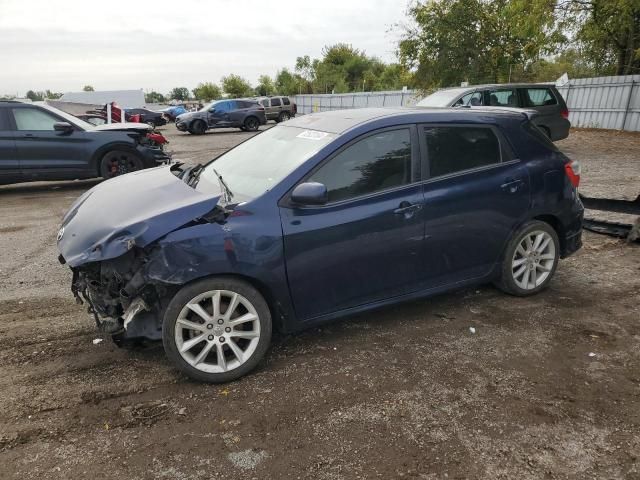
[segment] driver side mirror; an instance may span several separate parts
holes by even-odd
[[[302,205],[325,205],[328,201],[328,194],[326,186],[324,184],[316,182],[307,182],[299,184],[295,187],[291,195],[292,202]]]
[[[57,122],[53,124],[54,131],[63,133],[68,134],[73,132],[74,128],[70,123],[66,122]]]

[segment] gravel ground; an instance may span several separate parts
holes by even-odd
[[[530,299],[511,298],[488,286],[404,304],[296,335],[276,338],[264,362],[252,375],[220,387],[191,382],[167,364],[160,346],[121,350],[95,331],[90,316],[71,299],[69,270],[56,262],[55,237],[60,219],[69,204],[96,181],[0,186],[0,386],[0,478],[32,479],[107,478],[136,479],[255,479],[452,478],[531,479],[640,478],[640,247],[586,232],[584,249],[561,264],[550,289]],[[558,146],[583,164],[583,193],[631,198],[640,193],[640,136],[610,132],[576,131]],[[215,131],[199,138],[179,133],[169,125],[164,130],[177,159],[192,162],[205,161],[250,136],[236,131]]]

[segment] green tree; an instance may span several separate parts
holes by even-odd
[[[47,89],[44,93],[44,97],[48,99],[59,99],[61,96],[62,98],[63,93],[59,92],[52,92],[51,90]]]
[[[235,74],[230,74],[230,75],[222,77],[221,81],[222,87],[225,93],[231,97],[235,98],[249,96],[253,94],[253,90],[249,82],[240,76]]]
[[[169,96],[172,100],[173,99],[180,101],[184,101],[189,99],[189,90],[185,87],[176,87],[171,90]]]
[[[26,94],[26,98],[30,99],[32,101],[42,101],[43,97],[42,92],[36,92],[32,90],[29,90]]]
[[[155,91],[151,91],[151,92],[145,94],[145,103],[164,103],[166,100],[164,95],[160,93]]]
[[[197,87],[192,90],[194,97],[199,100],[207,102],[218,99],[222,97],[222,93],[220,88],[216,84],[209,82],[204,83],[200,83]]]
[[[307,93],[306,91],[302,91],[301,87],[303,80],[297,75],[291,73],[287,68],[284,68],[277,72],[275,79],[275,88],[277,93],[284,95],[295,95],[301,93]]]
[[[86,85],[83,87],[83,91],[88,92],[94,91],[94,87],[90,85]]]
[[[258,84],[255,89],[255,93],[260,96],[267,96],[272,95],[276,92],[275,84],[273,80],[270,76],[266,75],[261,75],[258,80]]]
[[[562,0],[558,5],[562,26],[576,31],[576,38],[583,47],[582,54],[592,63],[599,74],[607,74],[626,75],[640,72],[640,0]]]
[[[520,65],[526,70],[543,56],[555,52],[564,37],[554,14],[555,2],[547,0],[440,0],[415,3],[408,11],[414,25],[405,28],[399,47],[399,58],[405,68],[414,70],[416,86],[426,89],[436,87],[456,85],[463,81],[478,83],[508,81],[514,65]]]

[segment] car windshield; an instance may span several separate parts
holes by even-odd
[[[233,193],[234,202],[248,201],[265,193],[282,180],[291,172],[337,137],[336,135],[316,130],[307,130],[295,127],[276,126],[246,141],[222,155],[206,166],[200,176],[196,189],[207,193],[220,191],[220,186],[214,170],[220,175]]]
[[[204,105],[199,111],[201,112],[205,112],[210,110],[213,106],[219,102],[220,101],[215,101]]]
[[[419,102],[418,101],[417,106],[432,107],[447,107],[451,106],[454,100],[459,96],[469,91],[469,89],[461,88],[451,89],[441,90],[434,93],[428,96]]]
[[[45,109],[50,111],[56,115],[63,117],[66,121],[83,129],[84,130],[93,130],[96,126],[81,119],[61,110],[42,102],[35,102],[35,104]]]

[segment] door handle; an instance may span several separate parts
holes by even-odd
[[[418,203],[414,204],[407,201],[400,202],[400,206],[393,211],[394,214],[410,216],[415,212],[421,209],[422,205]]]
[[[28,138],[34,138],[35,136],[34,134],[30,133],[25,133],[24,132],[23,137]]]
[[[507,191],[510,193],[516,193],[523,181],[519,179],[507,178],[503,184],[501,186],[502,189]]]

